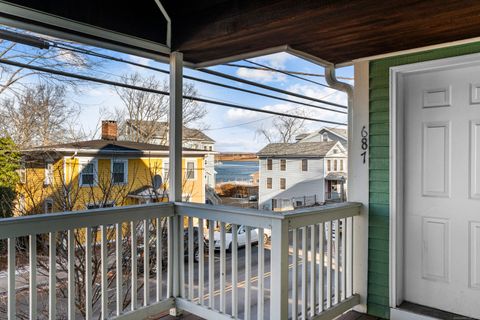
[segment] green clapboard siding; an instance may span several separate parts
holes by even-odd
[[[389,116],[389,68],[395,66],[445,58],[480,52],[480,43],[476,43],[463,45],[382,59],[370,62],[369,89],[370,100],[369,111],[370,120],[369,127],[369,137],[370,141],[369,178],[370,189],[369,198],[369,219],[371,224],[369,230],[369,251],[368,296],[367,301],[369,314],[385,318],[389,318],[388,268],[389,258],[388,252],[389,248],[388,240],[389,226]]]

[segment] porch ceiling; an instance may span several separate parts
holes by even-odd
[[[199,63],[264,49],[285,45],[334,63],[341,63],[364,57],[476,37],[480,35],[480,1],[444,1],[393,0],[389,1],[367,0],[348,1],[288,0],[208,0],[200,1],[178,0],[161,0],[172,21],[172,49],[183,51],[186,61]],[[76,17],[87,23],[152,41],[164,43],[165,20],[158,10],[147,1],[137,2],[133,5],[119,6],[117,1],[106,0],[105,10],[98,10],[98,1],[86,0],[79,2],[56,0],[35,1],[23,0],[9,0],[8,2],[36,8],[38,3],[49,4],[36,9],[62,16]]]

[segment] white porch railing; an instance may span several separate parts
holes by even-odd
[[[111,208],[14,218],[0,220],[0,241],[6,242],[8,255],[7,286],[5,291],[0,284],[0,318],[62,318],[142,319],[174,308],[187,311],[207,319],[265,319],[309,318],[330,319],[352,307],[360,301],[353,289],[353,216],[359,214],[360,204],[345,203],[282,213],[187,203],[164,203],[149,205]]]

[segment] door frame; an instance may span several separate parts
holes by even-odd
[[[404,143],[404,99],[403,99],[405,76],[411,74],[429,71],[437,71],[446,70],[480,64],[480,53],[422,62],[392,67],[390,68],[389,83],[389,109],[391,118],[389,131],[390,135],[390,151],[389,177],[390,197],[389,206],[390,212],[389,231],[389,301],[391,310],[397,308],[404,300],[404,210],[403,206],[404,202]]]

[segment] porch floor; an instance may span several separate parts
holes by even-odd
[[[337,320],[382,320],[382,318],[380,318],[364,314],[354,311],[350,311],[337,318]],[[154,318],[152,319],[171,320],[177,319],[188,320],[200,320],[204,319],[192,314],[187,313],[183,313],[185,314],[179,317],[174,317],[167,314],[160,315],[158,318]]]

